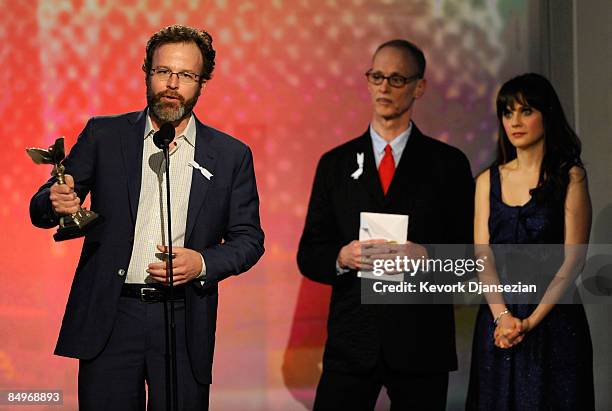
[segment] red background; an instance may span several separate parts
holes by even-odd
[[[82,241],[53,243],[52,232],[31,227],[28,214],[29,198],[48,177],[49,167],[35,166],[25,154],[24,147],[47,147],[59,136],[65,135],[68,149],[90,116],[140,110],[146,105],[142,62],[146,41],[152,33],[165,25],[179,23],[204,28],[213,35],[218,67],[195,111],[201,120],[248,143],[253,149],[261,203],[262,224],[266,233],[266,255],[251,272],[222,282],[212,396],[212,410],[299,410],[310,406],[319,373],[329,290],[303,279],[296,268],[295,255],[316,163],[323,152],[364,132],[371,112],[364,74],[377,44],[400,36],[421,45],[428,59],[428,91],[416,108],[415,121],[425,133],[460,147],[469,155],[475,172],[485,166],[492,156],[496,125],[492,105],[499,82],[526,69],[526,45],[521,42],[526,12],[524,2],[347,0],[309,1],[101,1],[0,1],[0,48],[3,88],[0,103],[1,168],[0,241],[2,260],[0,267],[0,388],[61,389],[64,393],[64,409],[76,409],[76,361],[51,355]],[[472,324],[471,311],[458,312],[460,356],[467,357]],[[467,371],[464,367],[451,382],[449,404],[461,404]]]

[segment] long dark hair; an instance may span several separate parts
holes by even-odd
[[[556,198],[564,200],[569,180],[569,171],[574,165],[584,168],[581,158],[581,143],[577,135],[568,123],[559,99],[551,83],[544,76],[534,73],[528,73],[515,77],[503,84],[498,94],[496,102],[497,115],[499,123],[499,132],[497,156],[494,166],[499,166],[517,158],[516,148],[511,144],[503,126],[503,117],[516,103],[534,108],[542,113],[544,132],[544,153],[537,186],[529,192],[538,201],[542,201],[551,194]]]

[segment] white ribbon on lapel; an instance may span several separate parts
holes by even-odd
[[[357,161],[358,169],[354,172],[351,175],[352,178],[356,180],[362,175],[363,171],[364,157],[364,153],[357,153]]]
[[[210,180],[213,175],[212,173],[205,168],[201,166],[194,160],[189,160],[188,165],[194,168],[199,170],[204,177],[209,180]]]

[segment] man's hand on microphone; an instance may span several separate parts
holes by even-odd
[[[173,286],[184,284],[198,277],[202,271],[202,258],[200,253],[192,249],[181,247],[173,247],[172,251],[175,256],[173,259]],[[169,284],[169,279],[167,275],[167,263],[164,261],[149,264],[147,271],[153,279],[164,284]],[[162,252],[167,252],[167,247],[158,245],[158,250]]]
[[[74,180],[71,175],[65,174],[65,184],[54,183],[51,187],[49,196],[54,212],[59,215],[66,215],[75,213],[78,211],[80,204],[80,200],[75,191],[74,190]]]

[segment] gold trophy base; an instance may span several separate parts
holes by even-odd
[[[89,229],[101,220],[99,215],[95,212],[80,208],[77,212],[68,216],[61,217],[60,221],[60,225],[57,231],[53,236],[54,240],[58,242],[78,238],[85,236],[88,229]]]

